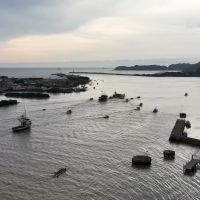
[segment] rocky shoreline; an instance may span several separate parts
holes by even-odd
[[[87,89],[86,85],[90,83],[90,78],[85,76],[74,75],[70,75],[59,73],[57,74],[53,74],[54,78],[11,78],[4,76],[0,76],[0,94],[3,94],[8,97],[12,97],[33,98],[49,98],[49,94],[45,94],[48,93],[63,93],[82,92],[87,91]]]
[[[8,100],[1,100],[0,103],[0,107],[6,107],[12,105],[16,105],[18,103],[17,100],[13,100],[12,99]]]
[[[11,93],[6,93],[5,96],[8,97],[23,98],[33,98],[42,99],[46,99],[50,97],[50,95],[45,93],[39,93],[23,92],[9,92]]]

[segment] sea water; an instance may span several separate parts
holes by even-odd
[[[53,95],[48,100],[19,99],[20,103],[16,106],[0,108],[0,171],[1,175],[0,188],[0,199],[5,200],[19,199],[24,200],[36,200],[40,199],[47,200],[81,200],[102,200],[106,200],[173,199],[182,200],[199,199],[200,193],[200,170],[193,176],[183,176],[183,166],[191,157],[192,153],[198,153],[199,148],[178,144],[170,144],[168,140],[172,129],[180,112],[186,112],[193,127],[188,132],[189,136],[200,139],[199,130],[200,112],[199,108],[200,96],[200,78],[163,78],[105,75],[88,75],[93,81],[93,85],[88,87],[88,92]],[[36,69],[14,69],[10,70],[4,69],[7,73],[0,71],[1,75],[27,77],[40,75],[47,77],[56,72],[66,72],[70,69]],[[32,123],[32,129],[23,133],[13,134],[11,128],[17,124],[17,119],[24,110],[24,104]],[[131,166],[131,160],[134,155],[147,153],[152,157],[152,165],[148,168],[136,168]],[[127,98],[141,96],[141,98],[128,101],[113,99],[105,103],[98,103],[98,97],[102,94],[112,95],[115,91],[126,94]],[[163,151],[166,149],[176,150],[176,157],[174,161],[163,161]],[[58,178],[52,178],[54,171],[66,166],[69,170]],[[134,110],[141,101],[143,105],[140,111]],[[156,106],[159,110],[157,114],[151,113]],[[73,110],[71,115],[65,114],[68,109]],[[104,119],[104,115],[109,115],[110,119]],[[188,91],[188,97],[183,96]],[[3,95],[0,99],[6,99]],[[93,97],[93,101],[88,100]]]

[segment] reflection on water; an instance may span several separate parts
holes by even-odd
[[[27,133],[13,134],[10,129],[16,122],[17,118],[23,110],[23,103],[6,108],[0,108],[0,169],[1,173],[0,192],[1,199],[53,199],[72,199],[76,200],[83,199],[127,199],[199,199],[200,192],[200,171],[193,176],[184,176],[182,170],[183,165],[198,148],[176,144],[169,144],[168,139],[179,113],[183,111],[187,113],[192,125],[189,135],[193,137],[198,137],[200,112],[198,109],[200,82],[199,78],[160,78],[134,77],[91,75],[93,79],[98,80],[99,84],[94,91],[93,86],[86,93],[56,95],[48,100],[19,100],[26,104],[29,116],[33,123],[31,131]],[[141,100],[132,100],[128,102],[113,99],[101,105],[96,99],[103,91],[110,96],[115,90],[125,94],[129,97],[142,96]],[[144,169],[132,167],[131,160],[133,155],[146,152],[147,150],[152,159],[152,164],[150,168]],[[176,157],[174,161],[163,160],[163,153],[164,149],[175,149]],[[65,174],[56,179],[51,176],[55,170],[65,166],[69,167],[69,171]],[[133,110],[140,102],[144,104],[140,112]],[[158,107],[159,111],[156,115],[152,113],[153,107]],[[68,108],[72,109],[72,115],[65,115]],[[189,96],[184,98],[184,92],[188,92]],[[101,118],[109,114],[109,119]],[[90,97],[94,97],[94,101],[89,101]],[[42,111],[43,107],[47,111]]]

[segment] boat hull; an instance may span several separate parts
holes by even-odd
[[[18,127],[13,127],[12,130],[14,132],[19,132],[30,129],[32,127],[30,126],[16,126]]]

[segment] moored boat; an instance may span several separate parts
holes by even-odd
[[[12,128],[13,133],[14,132],[18,132],[32,128],[31,127],[31,125],[32,123],[30,119],[26,117],[26,111],[25,114],[20,116],[20,118],[18,120],[20,121],[20,125]]]
[[[99,97],[99,102],[103,102],[107,101],[108,96],[104,94]]]
[[[153,113],[157,113],[158,111],[158,109],[156,108],[154,108]]]
[[[62,168],[58,170],[59,171],[54,172],[54,177],[59,177],[59,176],[67,171],[67,168]]]

